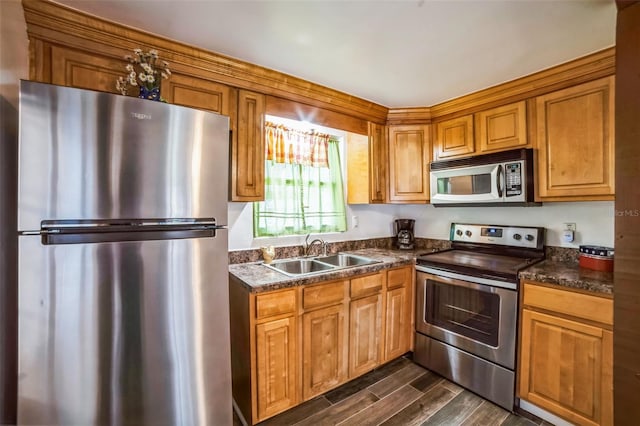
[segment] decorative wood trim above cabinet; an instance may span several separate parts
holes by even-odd
[[[119,24],[50,1],[36,0],[22,0],[28,35],[32,45],[30,78],[45,81],[41,77],[46,77],[46,64],[36,63],[32,60],[41,56],[32,52],[45,46],[38,43],[43,41],[55,45],[63,45],[90,52],[98,52],[103,56],[120,60],[133,49],[138,47],[155,48],[160,52],[161,57],[169,62],[173,71],[186,75],[208,79],[240,88],[285,98],[370,121],[384,123],[387,117],[388,108],[345,93],[292,76],[208,51],[163,37]]]
[[[536,96],[615,74],[615,47],[611,47],[586,56],[507,82],[429,107],[433,121],[459,115],[473,113]]]
[[[410,108],[395,108],[389,109],[387,120],[387,124],[399,125],[410,124],[429,124],[431,121],[431,111],[429,107],[412,107]]]

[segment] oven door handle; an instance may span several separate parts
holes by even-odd
[[[428,275],[432,279],[438,280],[439,279],[444,280],[448,279],[447,283],[458,286],[476,289],[481,289],[487,286],[495,288],[501,288],[511,290],[517,290],[517,283],[497,281],[486,278],[470,276],[447,271],[438,270],[423,266],[416,265],[416,270],[420,273]]]

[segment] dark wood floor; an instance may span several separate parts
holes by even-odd
[[[511,413],[493,404],[449,381],[415,364],[404,356],[371,372],[321,396],[315,398],[263,422],[259,426],[322,425],[356,425],[360,426],[391,425],[448,425],[524,426],[549,425],[545,422],[537,422]],[[234,417],[234,424],[241,425],[238,419]]]

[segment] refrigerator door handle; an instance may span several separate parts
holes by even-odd
[[[124,231],[165,231],[199,229],[215,229],[224,227],[216,224],[216,220],[212,218],[204,219],[150,219],[128,220],[46,220],[41,222],[41,231],[26,231],[22,233],[23,235],[46,234],[90,233]]]

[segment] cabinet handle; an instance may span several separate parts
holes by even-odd
[[[636,373],[635,376],[636,379],[640,380],[640,373]]]

